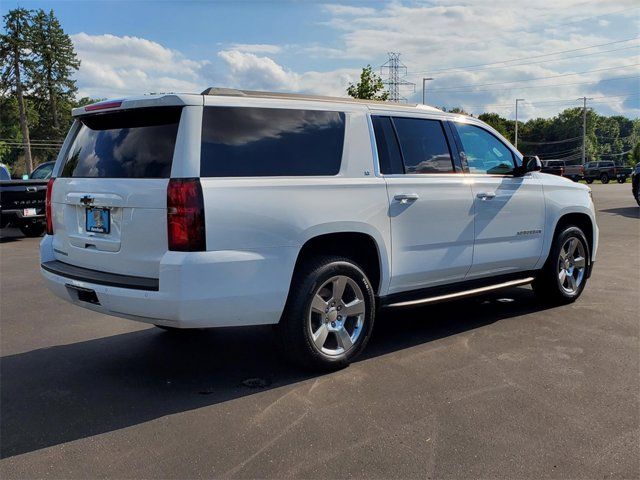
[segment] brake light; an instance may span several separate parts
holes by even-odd
[[[580,165],[579,167],[579,171],[581,174],[584,173],[584,166]]]
[[[616,175],[617,173],[617,169],[615,166],[613,169],[613,175]]]
[[[564,167],[560,167],[560,175],[563,175],[565,173],[565,169]]]
[[[94,111],[113,108],[119,108],[122,104],[122,100],[118,100],[114,101],[106,101],[88,105],[84,107],[84,111]]]
[[[167,191],[167,211],[168,241],[169,251],[204,251],[206,247],[206,240],[203,197],[201,185],[198,178],[189,179],[170,179]]]
[[[50,178],[47,184],[45,206],[46,230],[46,234],[53,235],[53,229],[52,206],[52,192],[55,178]]]

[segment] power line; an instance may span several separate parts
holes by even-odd
[[[521,144],[522,143],[533,145],[543,145],[554,144],[565,143],[583,139],[582,138],[582,136],[578,136],[567,139],[554,141],[543,142],[539,142],[520,140]]]
[[[529,101],[526,103],[533,106],[542,105],[549,105],[556,104],[560,105],[565,104],[574,103],[577,101],[573,99],[559,99],[547,101],[543,100],[535,100]],[[513,104],[492,104],[470,105],[461,104],[467,108],[475,108],[498,107],[513,107]],[[597,99],[602,99],[617,98],[639,96],[640,93],[627,93],[625,94],[608,96],[604,96],[592,97],[590,98]],[[596,101],[590,103],[604,103],[601,101]]]
[[[627,151],[615,154],[599,154],[599,156],[619,156],[627,154],[631,152],[632,152],[631,148],[630,150],[627,150]]]
[[[470,93],[472,94],[484,92],[489,92],[500,91],[502,92],[516,90],[533,89],[568,86],[583,85],[613,81],[618,80],[640,78],[640,76],[633,75],[631,76],[627,76],[611,77],[604,79],[592,81],[582,82],[578,82],[555,84],[540,85],[528,86],[520,86],[512,88],[495,88],[491,89],[469,90],[459,91],[462,93]]]
[[[480,84],[470,84],[444,88],[430,89],[430,91],[462,91],[459,89],[473,88],[471,89],[481,86],[503,85],[507,84],[516,83],[555,78],[579,75],[590,73],[633,67],[640,65],[640,63],[633,64],[629,64],[620,66],[590,70],[579,72],[562,74],[549,76],[503,82],[499,82]]]
[[[411,75],[417,74],[416,75],[428,73],[429,74],[455,70],[466,70],[481,67],[497,65],[519,61],[545,57],[585,50],[605,46],[632,41],[640,39],[640,37],[632,37],[632,38],[578,48],[554,52],[552,53],[524,57],[508,60],[492,62],[488,63],[446,68],[434,70],[413,72]],[[606,52],[595,52],[587,55],[593,55]],[[634,45],[626,48],[634,48],[638,46]],[[506,68],[504,67],[490,67],[493,68]],[[617,50],[608,50],[612,52]],[[535,64],[540,62],[531,62]],[[510,66],[518,66],[516,65],[507,65]],[[557,61],[558,59],[549,61]],[[526,63],[521,65],[528,65]]]

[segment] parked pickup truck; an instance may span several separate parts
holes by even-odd
[[[27,180],[12,180],[0,181],[0,229],[10,225],[20,229],[24,235],[31,237],[37,237],[43,234],[45,229],[45,202],[47,183],[50,176],[54,162],[48,162],[41,165],[32,172]]]
[[[628,177],[630,177],[632,173],[632,169],[630,167],[616,166],[613,161],[598,161],[585,164],[584,169],[584,178],[587,183],[591,183],[598,178],[603,184],[607,184],[611,179],[617,179],[618,183],[625,183]]]
[[[543,163],[542,172],[562,176],[569,178],[574,181],[578,181],[582,178],[584,170],[583,165],[567,165],[564,161],[560,160],[549,160],[544,162]]]

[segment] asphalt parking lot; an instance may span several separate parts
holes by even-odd
[[[581,299],[571,306],[548,308],[537,303],[528,287],[483,298],[385,314],[379,321],[365,356],[345,370],[321,376],[300,372],[280,361],[273,351],[271,328],[228,329],[171,335],[151,327],[78,309],[55,298],[46,291],[38,273],[38,241],[6,230],[0,246],[0,346],[0,476],[4,478],[194,478],[199,477],[410,478],[640,478],[640,211],[630,194],[630,184],[593,185],[601,242],[595,271]]]

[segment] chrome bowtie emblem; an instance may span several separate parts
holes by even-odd
[[[81,197],[80,201],[83,205],[87,206],[92,204],[94,201],[95,200],[91,197],[87,195],[86,195],[82,197]]]

